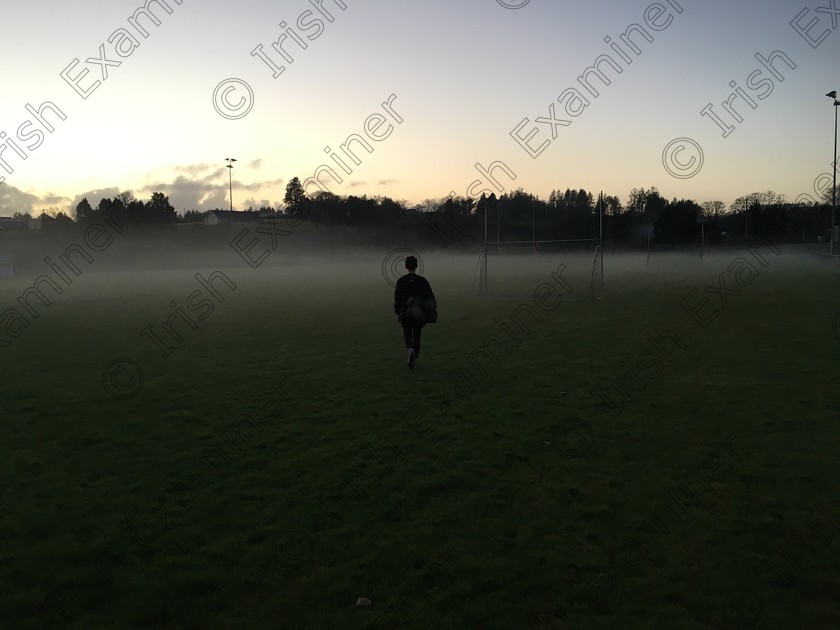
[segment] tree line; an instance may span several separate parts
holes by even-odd
[[[827,238],[831,214],[831,191],[826,192],[822,203],[810,202],[789,203],[782,194],[769,191],[741,196],[728,206],[720,199],[699,203],[690,199],[667,199],[655,188],[632,188],[625,204],[617,195],[597,195],[584,189],[553,189],[545,200],[520,188],[497,196],[484,194],[478,199],[460,196],[426,200],[412,207],[385,197],[340,196],[320,191],[311,197],[306,195],[295,177],[286,187],[286,211],[319,224],[366,227],[377,226],[403,226],[415,231],[426,225],[445,245],[448,240],[474,243],[580,239],[604,238],[611,244],[633,246],[641,244],[672,245],[714,244],[758,238],[796,226],[802,241],[812,242]]]
[[[295,176],[287,183],[283,206],[245,209],[257,220],[284,214],[311,223],[316,227],[345,228],[412,235],[424,243],[455,241],[471,245],[485,242],[578,239],[598,238],[602,231],[606,240],[613,244],[631,246],[649,242],[658,245],[712,244],[764,236],[789,224],[795,211],[802,226],[802,241],[814,242],[826,238],[831,214],[831,191],[821,203],[790,203],[773,191],[743,195],[728,206],[720,200],[699,203],[690,199],[667,199],[655,188],[632,188],[624,204],[617,195],[597,195],[584,189],[553,189],[545,200],[520,188],[497,196],[483,194],[479,199],[457,196],[426,200],[414,205],[385,196],[337,195],[323,190],[307,196],[299,179]],[[76,205],[74,218],[60,212],[41,213],[42,229],[95,222],[105,215],[113,216],[124,223],[155,225],[203,222],[212,211],[188,210],[179,216],[165,194],[156,191],[145,203],[128,191],[111,198],[102,198],[94,209],[85,197]],[[26,220],[32,218],[27,214],[16,213],[15,218]]]
[[[183,221],[171,204],[167,196],[159,192],[154,192],[148,201],[142,201],[136,198],[131,191],[125,191],[111,198],[102,198],[94,209],[85,196],[75,207],[75,217],[71,217],[62,211],[53,208],[49,211],[44,211],[36,217],[42,222],[41,229],[48,230],[74,224],[88,224],[96,222],[104,216],[115,216],[125,223],[136,224],[169,224]],[[12,218],[26,223],[34,218],[28,213],[16,212]]]

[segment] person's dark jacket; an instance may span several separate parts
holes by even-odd
[[[437,321],[436,301],[429,282],[423,277],[416,274],[406,274],[398,279],[395,287],[394,300],[394,310],[395,314],[402,316],[402,326],[424,326],[426,322],[431,323]]]

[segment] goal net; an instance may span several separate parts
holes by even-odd
[[[473,276],[473,288],[479,297],[523,295],[532,294],[543,283],[562,283],[565,300],[598,300],[604,297],[604,273],[603,250],[600,239],[574,239],[566,240],[489,242],[479,253]]]
[[[573,191],[567,189],[564,194],[554,190],[547,203],[519,191],[506,195],[484,206],[484,247],[479,254],[474,275],[474,290],[480,297],[501,296],[543,295],[555,289],[561,289],[565,300],[596,300],[604,297],[603,227],[604,197],[600,194],[597,201],[585,190]],[[492,223],[495,223],[495,238],[490,237]]]

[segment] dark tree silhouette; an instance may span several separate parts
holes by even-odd
[[[169,198],[162,193],[158,192],[154,192],[151,197],[150,201],[145,206],[146,214],[149,222],[162,223],[172,223],[176,221],[177,217],[176,211],[169,201]]]
[[[86,197],[85,196],[77,205],[75,209],[76,221],[81,223],[85,223],[93,217],[94,211]]]
[[[666,204],[652,225],[656,244],[690,244],[699,239],[700,228],[698,220],[702,213],[702,208],[693,201],[683,199],[679,201],[675,199],[670,203]]]
[[[303,207],[303,203],[306,197],[304,189],[298,177],[294,176],[288,183],[285,191],[284,202],[289,205],[295,217],[302,218]]]

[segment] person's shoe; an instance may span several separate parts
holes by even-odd
[[[415,365],[416,359],[415,352],[413,348],[408,349],[408,367],[409,369],[413,369]]]

